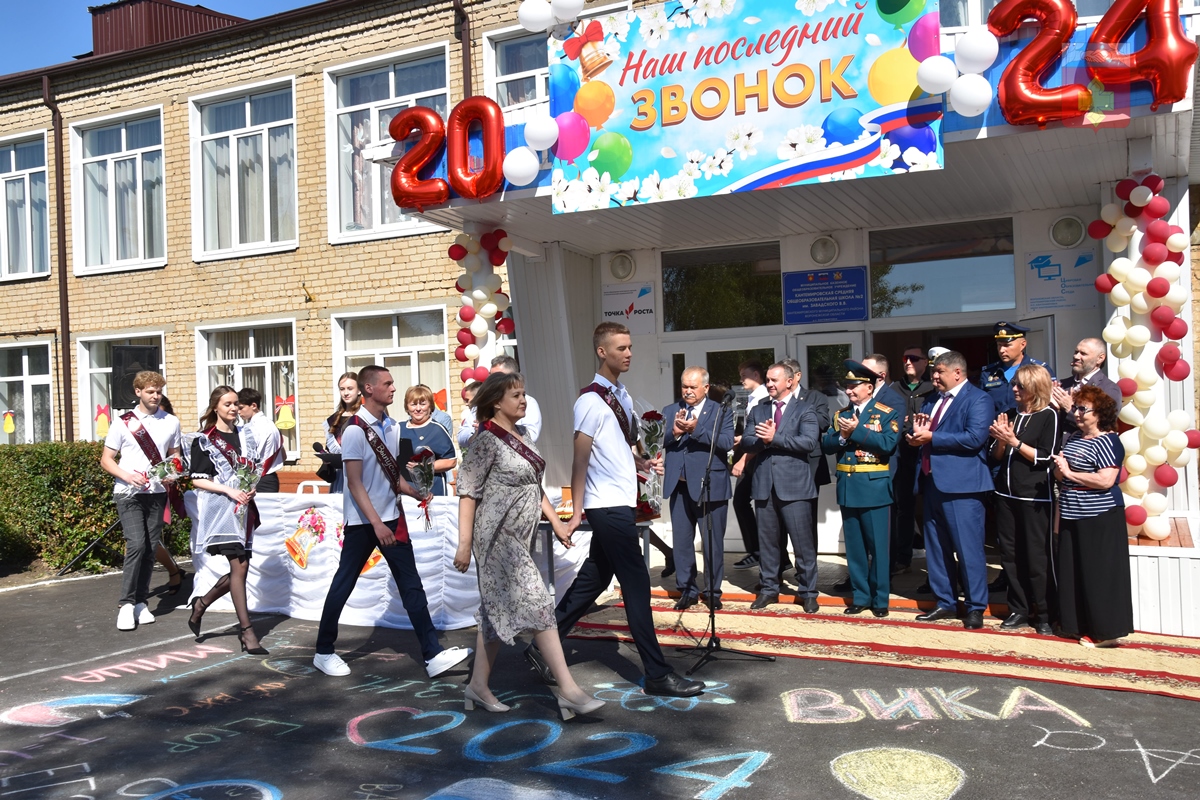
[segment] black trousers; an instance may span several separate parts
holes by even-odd
[[[664,677],[672,671],[666,662],[656,636],[650,606],[650,578],[641,552],[640,539],[635,522],[635,510],[631,507],[584,509],[592,529],[590,551],[576,578],[556,608],[556,616],[560,638],[564,638],[581,618],[587,613],[615,575],[622,589],[626,618],[647,678],[656,679]]]
[[[743,474],[737,481],[733,495],[733,508],[741,533],[746,553],[756,555],[760,552],[758,532],[755,509],[751,493],[751,486],[756,460],[750,459]]]
[[[1007,601],[1010,612],[1030,617],[1035,610],[1039,621],[1051,623],[1051,611],[1056,605],[1056,590],[1052,567],[1052,504],[1048,502],[1034,502],[996,495],[994,499],[995,504],[997,537],[1002,568],[1008,580]]]
[[[919,464],[916,450],[905,445],[901,445],[907,450],[900,453],[893,484],[895,500],[892,507],[890,540],[891,560],[894,566],[907,567],[911,565],[916,527],[917,494],[914,488]]]

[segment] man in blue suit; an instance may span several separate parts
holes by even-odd
[[[984,499],[994,486],[986,458],[990,425],[995,415],[995,404],[988,394],[967,381],[967,362],[959,352],[948,351],[934,361],[932,379],[935,389],[914,420],[913,431],[906,438],[910,445],[919,448],[919,481],[925,504],[924,534],[930,586],[938,604],[934,610],[917,616],[917,621],[934,621],[956,616],[957,583],[960,571],[965,581],[966,612],[963,625],[969,629],[981,629],[988,598],[984,544],[985,513]]]
[[[713,583],[707,587],[705,601],[717,609],[721,608],[721,586],[723,581],[724,551],[723,545],[731,490],[727,452],[733,447],[734,435],[733,415],[725,411],[718,403],[708,400],[709,376],[706,368],[688,367],[681,376],[681,400],[664,408],[662,413],[669,426],[664,440],[663,481],[664,497],[669,498],[677,585],[681,595],[675,605],[676,610],[685,610],[696,603],[699,595],[694,544],[697,525],[703,542],[706,562],[711,559]],[[715,444],[707,503],[701,490],[715,433]],[[711,540],[706,542],[706,530],[711,521]]]

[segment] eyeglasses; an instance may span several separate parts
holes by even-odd
[[[915,362],[927,360],[927,358],[923,356],[919,355],[910,355],[906,354],[903,357],[906,362],[916,363]]]
[[[1011,385],[1012,390],[1019,390],[1024,391],[1025,387],[1020,383],[1014,381]]]
[[[1091,412],[1095,409],[1089,407],[1083,406],[1073,406],[1071,410],[1072,414],[1086,414]]]

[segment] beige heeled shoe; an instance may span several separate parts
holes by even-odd
[[[510,706],[502,703],[488,703],[481,698],[471,689],[470,685],[466,685],[464,689],[464,710],[469,711],[474,710],[476,703],[488,712],[497,713],[502,713],[510,711]]]
[[[578,714],[590,714],[596,712],[606,704],[605,701],[594,699],[582,704],[576,704],[563,697],[557,687],[552,687],[551,690],[557,699],[558,704],[561,717],[564,721],[568,721]]]

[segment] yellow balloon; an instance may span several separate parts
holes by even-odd
[[[907,102],[922,93],[917,83],[917,71],[919,64],[906,46],[884,52],[870,67],[868,78],[868,90],[874,100],[884,106]]]
[[[584,117],[592,128],[600,128],[615,110],[615,96],[613,90],[607,83],[597,80],[593,80],[585,83],[577,92],[574,103],[574,111]]]

